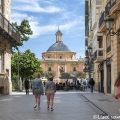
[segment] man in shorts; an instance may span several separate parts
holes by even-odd
[[[87,80],[84,78],[82,82],[83,90],[85,93],[87,89]]]

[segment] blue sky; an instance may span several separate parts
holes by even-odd
[[[29,21],[29,22],[33,31],[33,35],[31,36],[30,37],[29,41],[25,42],[24,41],[24,45],[20,47],[20,51],[23,52],[28,49],[32,50],[30,51],[36,54],[36,57],[40,59],[43,55],[40,53],[46,52],[49,47],[56,42],[56,39],[55,34],[57,31],[59,25],[59,28],[63,34],[62,39],[64,44],[68,46],[68,47],[72,52],[76,52],[76,56],[78,59],[81,55],[81,57],[85,57],[85,46],[84,39],[85,41],[84,28],[84,0],[12,0],[11,21],[14,22],[18,22],[18,24],[24,19],[30,20]]]

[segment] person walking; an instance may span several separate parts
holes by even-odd
[[[78,90],[79,88],[80,83],[79,82],[76,78],[75,83],[75,89]]]
[[[56,92],[56,86],[54,82],[53,83],[53,78],[54,77],[50,76],[47,83],[46,82],[45,89],[45,94],[47,97],[47,107],[48,111],[50,106],[51,110],[52,112],[53,110],[54,96]]]
[[[26,78],[24,82],[25,89],[26,93],[26,96],[28,94],[29,96],[29,80]]]
[[[116,87],[115,94],[115,98],[118,99],[119,104],[120,102],[120,74],[119,72],[117,79],[115,81],[115,85],[114,86]],[[120,114],[120,110],[119,108],[119,112]]]
[[[91,78],[89,82],[90,87],[91,91],[91,93],[93,93],[93,89],[95,82],[93,78]]]
[[[37,74],[35,79],[33,80],[32,84],[32,88],[33,94],[35,98],[35,105],[34,107],[35,109],[38,105],[38,109],[40,109],[40,99],[41,95],[44,95],[44,91],[42,82],[40,78],[40,74]]]
[[[82,82],[83,90],[85,93],[87,89],[87,80],[84,78]]]

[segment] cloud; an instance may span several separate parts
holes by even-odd
[[[33,31],[33,35],[31,37],[35,38],[39,36],[40,35],[47,34],[51,32],[56,31],[56,30],[58,27],[58,25],[55,24],[51,24],[43,26],[39,25],[39,22],[35,21],[37,22],[33,21],[31,22],[30,23],[31,27]],[[73,21],[69,21],[68,23],[64,23],[59,26],[60,27],[60,30],[64,30],[64,31],[68,30],[72,30],[77,27],[75,27],[76,25],[78,28],[78,24],[80,26],[81,24],[81,27],[79,27],[79,30],[84,30],[83,18],[84,17],[80,16]]]
[[[35,38],[41,35],[50,33],[54,31],[56,31],[57,27],[58,29],[58,24],[54,22],[55,23],[51,22],[53,23],[46,25],[41,25],[40,23],[40,19],[42,19],[42,18],[31,16],[26,15],[28,14],[22,14],[15,12],[13,12],[12,15],[12,22],[17,22],[18,24],[24,19],[28,19],[31,26],[31,28],[33,31],[33,36],[32,34],[31,38]],[[70,33],[70,30],[76,29],[78,28],[78,24],[80,26],[79,29],[79,30],[83,30],[84,28],[84,24],[83,20],[84,22],[84,17],[82,16],[78,16],[77,18],[71,21],[71,20],[68,22],[66,22],[59,24],[60,30],[69,31]]]
[[[41,7],[38,1],[39,0],[24,0],[26,1],[20,0],[16,0],[18,1],[12,0],[13,2],[12,9],[15,10],[21,11],[32,12],[38,12],[51,13],[60,12],[62,9],[53,5],[50,5],[50,1],[48,5],[48,1],[46,1],[46,3],[47,5],[43,7]],[[15,4],[18,3],[18,5]]]
[[[84,30],[84,18],[83,16],[79,16],[77,15],[77,11],[75,11],[75,9],[71,11],[69,11],[70,8],[68,7],[69,9],[66,8],[67,4],[63,3],[60,4],[59,7],[56,7],[56,0],[12,0],[12,22],[17,22],[18,24],[24,19],[28,19],[31,26],[32,31],[33,29],[33,36],[32,34],[31,38],[36,38],[41,35],[50,34],[55,31],[56,31],[59,25],[61,31],[62,30],[66,35],[66,33],[70,33],[70,34],[75,32],[75,30],[77,34],[79,30],[80,31]],[[33,14],[33,12],[37,12],[52,13],[48,18],[48,14]],[[62,9],[60,9],[60,8],[62,4]],[[82,4],[83,1],[80,0]],[[60,12],[60,11],[64,11],[65,12]],[[58,12],[56,15],[55,12]]]

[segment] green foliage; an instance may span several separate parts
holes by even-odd
[[[67,79],[70,77],[70,74],[68,73],[63,73],[62,72],[61,77]]]
[[[32,29],[31,31],[31,26],[29,25],[29,21],[24,19],[20,24],[19,26],[17,23],[18,22],[12,23],[17,30],[20,34],[20,40],[22,44],[23,42],[24,41],[28,41],[29,37],[29,35],[32,35],[33,33]]]
[[[35,59],[35,54],[30,52],[30,50],[26,50],[26,51],[22,53],[22,52],[13,53],[12,55],[11,66],[12,75],[12,79],[15,79],[17,77],[18,79],[18,64],[19,66],[19,77],[24,78],[33,78],[34,73],[41,73],[41,75],[43,71],[41,67],[40,68],[40,63],[36,57]]]
[[[54,79],[55,76],[55,72],[53,71],[49,71],[48,73],[48,71],[44,73],[44,76],[48,79],[51,75]]]
[[[85,78],[86,77],[85,73],[79,72],[76,74],[77,79],[78,78]]]

